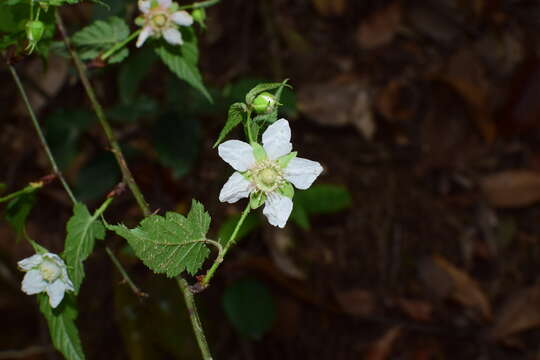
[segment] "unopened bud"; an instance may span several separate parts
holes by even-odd
[[[193,10],[191,14],[192,18],[204,28],[205,27],[206,13],[205,9],[203,8],[199,8],[194,10]]]
[[[275,108],[277,102],[275,96],[267,92],[263,92],[256,97],[251,105],[252,108],[259,114],[267,114],[272,112]]]
[[[34,42],[36,43],[41,39],[44,32],[44,23],[38,20],[31,20],[26,23],[26,32],[27,38],[30,42]]]

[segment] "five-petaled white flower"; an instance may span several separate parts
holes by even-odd
[[[19,261],[18,265],[21,270],[26,272],[22,282],[22,291],[29,295],[32,295],[44,292],[48,294],[50,306],[54,308],[59,305],[63,298],[66,291],[73,291],[74,287],[68,276],[66,266],[64,262],[58,255],[51,253],[46,253],[42,254],[37,254]]]
[[[178,11],[178,5],[170,0],[139,0],[138,5],[143,16],[136,18],[136,23],[143,28],[137,39],[136,46],[141,47],[146,40],[150,36],[158,37],[163,36],[168,43],[172,45],[179,45],[183,44],[182,36],[180,32],[177,28],[178,25],[185,26],[189,26],[193,24],[193,18],[187,11]]]
[[[250,144],[237,140],[230,140],[223,143],[218,147],[219,156],[236,170],[224,185],[219,196],[221,202],[233,203],[248,196],[258,198],[266,204],[262,212],[267,218],[270,224],[283,228],[292,211],[293,205],[292,199],[293,193],[291,183],[298,189],[308,189],[322,171],[322,167],[318,162],[296,157],[296,152],[292,152],[291,133],[288,121],[284,119],[280,119],[268,127],[262,136],[262,147],[258,144]]]

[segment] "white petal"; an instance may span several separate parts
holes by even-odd
[[[148,26],[145,26],[142,30],[138,37],[136,44],[136,47],[141,47],[146,40],[153,32],[152,28]]]
[[[248,144],[244,142],[237,140],[229,140],[219,145],[218,149],[218,153],[221,158],[226,162],[231,165],[234,169],[241,172],[245,171],[249,169],[255,164],[255,160],[252,147]]]
[[[267,218],[270,224],[282,228],[284,227],[292,211],[293,207],[293,203],[291,199],[282,195],[278,193],[274,192],[267,195],[267,197],[263,211],[263,213]]]
[[[139,10],[143,13],[147,13],[150,10],[151,6],[151,1],[149,0],[139,0],[138,3]]]
[[[263,146],[267,154],[270,159],[274,160],[278,158],[291,152],[292,151],[291,136],[291,130],[288,121],[285,119],[280,119],[268,127],[262,136],[262,140]]]
[[[31,270],[26,273],[23,279],[21,289],[23,292],[29,295],[33,295],[44,291],[48,283],[43,279],[39,270]]]
[[[193,24],[193,19],[191,15],[188,12],[184,11],[175,11],[171,16],[172,21],[179,25],[184,26],[189,26]]]
[[[165,8],[169,8],[171,6],[172,2],[171,0],[157,0],[158,4],[162,7]]]
[[[179,45],[183,44],[182,36],[180,32],[175,28],[168,28],[163,31],[163,36],[168,43],[172,45]]]
[[[309,188],[318,176],[319,176],[323,169],[320,163],[306,159],[297,157],[292,159],[284,170],[284,175],[285,179],[292,183],[296,188],[303,190]]]
[[[253,190],[250,182],[243,176],[239,173],[235,171],[230,177],[221,190],[219,196],[219,200],[222,202],[234,203],[240,199],[248,197],[252,190]]]
[[[36,254],[32,256],[24,259],[18,262],[18,266],[21,270],[26,271],[28,271],[37,266],[43,261],[42,256],[43,255]]]
[[[54,308],[58,306],[62,300],[64,296],[64,294],[66,290],[66,286],[62,280],[58,279],[48,286],[46,290],[49,297],[49,303],[52,308]]]

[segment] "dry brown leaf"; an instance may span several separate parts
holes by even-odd
[[[540,200],[540,172],[523,169],[521,170],[509,170],[486,176],[481,180],[479,185],[489,204],[495,207],[506,208],[516,208],[530,206]]]
[[[360,47],[366,49],[370,49],[383,46],[389,43],[393,40],[399,29],[401,24],[401,7],[399,2],[395,2],[378,11],[365,21],[360,24],[357,33],[357,41]]]
[[[415,113],[415,102],[410,100],[410,96],[407,96],[409,91],[403,81],[396,80],[392,80],[382,89],[378,93],[375,101],[375,105],[378,111],[386,118],[390,120],[394,120],[405,121],[411,119]]]
[[[313,4],[315,8],[321,15],[326,16],[338,16],[343,15],[346,9],[347,5],[347,0],[312,0]]]
[[[432,317],[433,308],[431,304],[427,302],[420,300],[414,300],[401,298],[396,300],[396,305],[407,315],[413,319],[417,321],[426,322],[431,321]]]
[[[497,318],[494,326],[490,333],[490,337],[495,340],[499,340],[519,332],[530,329],[540,327],[540,285],[539,285],[522,290],[516,294],[504,305]]]
[[[469,276],[469,275],[440,256],[433,256],[433,261],[451,277],[453,283],[450,296],[463,305],[475,308],[487,319],[491,319],[492,315],[490,303],[488,299],[476,281]]]
[[[376,300],[374,295],[370,292],[366,290],[358,289],[351,289],[353,290],[343,291],[336,293],[336,298],[339,304],[343,310],[347,313],[351,315],[358,316],[366,316],[371,315],[374,311],[376,307]]]
[[[365,358],[367,360],[383,360],[387,359],[391,354],[393,346],[395,342],[401,334],[401,327],[393,327],[387,331],[384,335],[373,344]]]

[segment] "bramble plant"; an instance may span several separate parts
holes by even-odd
[[[125,239],[139,259],[155,273],[175,277],[186,301],[194,331],[203,359],[212,359],[193,296],[206,288],[230,249],[246,232],[250,213],[264,205],[262,212],[270,224],[281,228],[285,226],[290,216],[305,229],[308,225],[307,212],[300,204],[293,212],[294,187],[301,190],[308,189],[322,172],[322,166],[317,162],[298,157],[291,144],[291,131],[288,120],[278,117],[281,97],[285,88],[290,88],[287,81],[258,84],[246,93],[244,102],[236,102],[229,106],[227,119],[215,143],[219,156],[235,170],[221,190],[219,197],[220,202],[234,203],[246,197],[245,211],[230,224],[223,224],[219,239],[210,239],[208,235],[211,219],[203,204],[194,199],[186,216],[172,211],[161,215],[151,209],[134,178],[108,119],[111,113],[103,110],[87,74],[87,66],[108,66],[131,59],[128,44],[136,39],[134,58],[139,56],[138,51],[151,51],[179,78],[201,93],[208,101],[213,99],[204,84],[197,65],[199,56],[195,26],[203,28],[206,17],[205,9],[216,4],[219,0],[204,1],[182,6],[169,0],[142,0],[138,2],[139,15],[132,25],[115,16],[94,22],[69,36],[58,8],[75,4],[80,0],[8,0],[0,3],[0,49],[28,112],[40,142],[50,162],[52,174],[17,191],[0,198],[12,213],[8,219],[18,233],[30,243],[36,254],[18,262],[19,269],[25,272],[21,290],[29,295],[37,294],[39,307],[48,323],[53,345],[66,359],[79,360],[86,358],[76,325],[77,309],[76,300],[85,278],[84,262],[94,251],[96,240],[104,240],[108,230]],[[109,192],[97,209],[92,212],[77,196],[63,176],[57,158],[67,155],[52,151],[33,110],[15,66],[21,59],[32,54],[46,59],[52,50],[70,56],[121,172],[122,182]],[[35,200],[34,194],[56,178],[61,182],[73,206],[73,214],[66,225],[67,232],[62,253],[57,255],[40,245],[26,233],[24,224]],[[108,209],[125,185],[131,191],[144,217],[137,226],[130,228],[122,224],[111,224],[106,221]],[[112,251],[106,247],[107,254],[137,296],[146,296],[133,282]],[[247,142],[234,139],[224,141],[237,125],[243,128]],[[122,90],[121,97],[127,101],[133,100],[135,90],[128,87]],[[80,125],[76,133],[86,129],[87,120],[78,122],[74,116],[70,126]],[[217,253],[206,272],[202,269],[214,248]],[[197,282],[191,285],[181,276],[185,272],[196,277]],[[57,28],[63,43],[53,42]],[[135,88],[140,78],[131,83]]]

